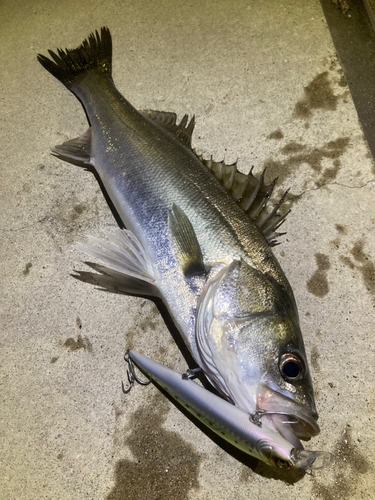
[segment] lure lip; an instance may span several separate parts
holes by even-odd
[[[333,462],[334,458],[332,454],[328,452],[322,451],[298,450],[294,448],[291,453],[291,461],[295,468],[307,470],[319,470],[324,468],[328,466]]]

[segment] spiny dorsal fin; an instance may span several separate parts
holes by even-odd
[[[150,110],[144,110],[140,113],[142,113],[149,118],[156,122],[164,128],[170,132],[174,134],[182,140],[186,146],[191,147],[191,139],[195,124],[195,118],[194,115],[188,123],[188,115],[184,115],[184,116],[178,125],[176,122],[177,120],[177,116],[175,113],[169,112]]]
[[[201,155],[197,155],[202,162],[231,194],[234,199],[261,231],[271,246],[276,246],[278,243],[276,238],[284,234],[274,231],[283,223],[288,212],[281,216],[278,211],[288,191],[286,191],[280,200],[270,212],[266,207],[275,186],[277,178],[267,186],[264,181],[265,169],[262,173],[258,180],[252,173],[253,168],[247,175],[242,173],[237,170],[237,162],[227,166],[224,162],[215,162],[212,157],[206,161]]]
[[[179,262],[184,273],[188,277],[194,275],[205,273],[205,270],[200,246],[193,227],[190,221],[183,210],[176,205],[174,203],[168,215],[168,221],[171,235],[177,256]]]

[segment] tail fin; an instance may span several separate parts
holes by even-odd
[[[75,77],[87,70],[97,68],[103,72],[111,75],[112,57],[112,41],[110,32],[107,27],[102,27],[100,32],[91,33],[82,43],[77,49],[57,49],[57,54],[50,50],[48,51],[53,61],[39,53],[37,57],[42,66],[65,85],[69,89]]]

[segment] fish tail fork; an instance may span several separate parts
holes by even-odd
[[[97,69],[110,76],[112,69],[112,41],[110,32],[107,27],[102,27],[100,32],[91,33],[82,43],[77,49],[57,49],[57,54],[50,50],[48,51],[52,59],[50,59],[43,55],[38,54],[37,58],[43,67],[70,89],[74,80],[78,75],[91,69]]]

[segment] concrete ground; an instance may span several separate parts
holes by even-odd
[[[1,313],[0,500],[59,499],[63,500],[180,499],[218,500],[369,499],[375,496],[375,412],[373,311],[375,303],[375,241],[374,166],[318,1],[184,1],[180,0],[61,2],[5,0],[0,4],[2,61],[1,82],[1,255],[2,273]],[[126,397],[121,391],[121,380],[125,378],[123,352],[130,346],[174,369],[185,370],[186,363],[156,307],[151,301],[102,292],[71,277],[73,269],[86,269],[73,244],[116,224],[93,175],[50,156],[49,147],[81,134],[87,127],[85,115],[75,98],[37,63],[35,54],[59,47],[76,47],[92,30],[104,25],[111,27],[114,45],[113,75],[120,91],[137,107],[196,114],[197,124],[192,144],[202,153],[232,162],[237,158],[244,172],[254,165],[258,173],[267,165],[269,178],[279,175],[278,192],[291,187],[288,205],[293,208],[284,225],[287,235],[275,251],[293,287],[297,300],[315,387],[321,432],[306,448],[332,451],[335,464],[314,474],[282,473],[234,451],[200,429],[152,386],[136,388]]]

